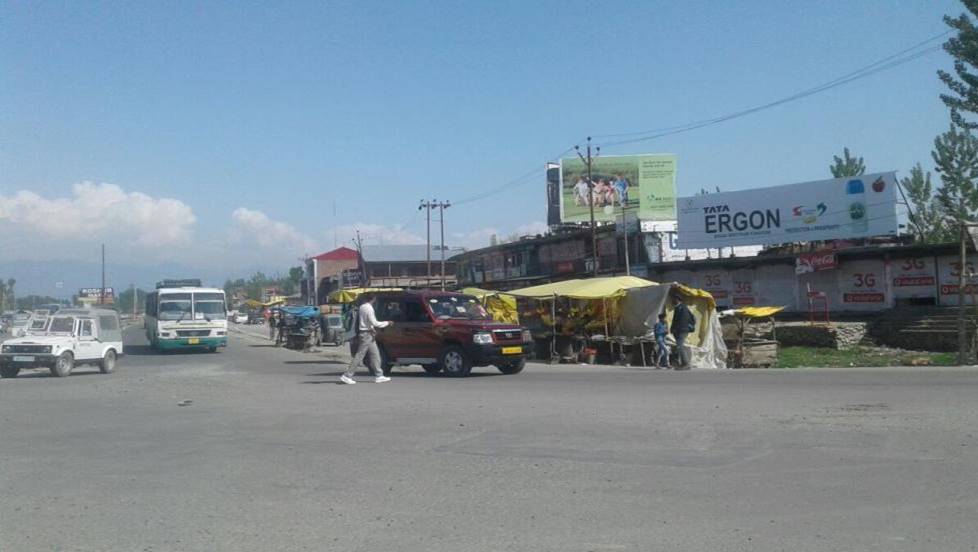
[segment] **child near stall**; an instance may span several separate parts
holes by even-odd
[[[661,313],[658,317],[658,322],[654,325],[653,330],[656,343],[656,360],[655,364],[657,368],[670,368],[669,363],[669,351],[666,339],[669,334],[669,329],[665,313]]]

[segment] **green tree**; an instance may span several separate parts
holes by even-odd
[[[6,282],[6,293],[7,303],[10,308],[16,308],[16,300],[15,289],[16,279],[12,278],[8,278]]]
[[[918,162],[910,171],[910,176],[901,179],[901,185],[905,191],[912,212],[910,213],[911,229],[917,241],[923,243],[939,243],[953,240],[955,229],[948,225],[941,205],[938,201],[931,180],[931,173],[924,171]]]
[[[975,183],[978,178],[978,139],[969,130],[956,127],[952,124],[947,132],[935,138],[932,156],[936,165],[935,170],[941,177],[942,185],[935,196],[949,224],[953,224],[953,232],[961,222],[970,220],[978,205],[978,188]]]
[[[128,288],[120,293],[116,298],[115,306],[119,311],[121,313],[131,313],[133,310],[133,293],[132,288]],[[135,294],[137,312],[142,312],[144,308],[146,292],[137,288]]]
[[[954,75],[942,70],[938,70],[938,76],[949,89],[949,93],[940,95],[941,99],[950,110],[952,123],[964,129],[978,129],[978,123],[965,120],[963,113],[978,113],[978,31],[972,18],[978,16],[978,0],[961,0],[971,17],[966,12],[956,17],[945,16],[943,21],[957,33],[944,44],[944,48],[954,59]]]
[[[865,171],[865,166],[862,157],[852,157],[848,148],[844,147],[844,154],[842,158],[838,156],[833,156],[834,162],[829,168],[834,178],[839,178],[862,175]]]
[[[0,311],[6,310],[6,283],[2,280],[0,280]]]

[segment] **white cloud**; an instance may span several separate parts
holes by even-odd
[[[191,208],[180,200],[165,198],[156,198],[140,192],[127,192],[115,184],[84,182],[73,185],[71,197],[48,199],[28,190],[21,190],[11,196],[0,196],[0,223],[7,227],[5,234],[36,242],[40,239],[67,241],[92,241],[108,236],[125,236],[141,246],[154,247],[177,245],[190,241],[196,220]]]
[[[232,240],[263,249],[278,251],[293,251],[297,253],[308,253],[313,254],[319,248],[315,241],[289,224],[271,219],[263,212],[242,207],[233,210],[232,216]]]
[[[425,243],[425,237],[408,230],[400,225],[388,225],[361,223],[341,225],[328,230],[326,234],[327,241],[333,243],[334,239],[337,246],[351,247],[359,231],[360,237],[365,245],[416,245]],[[435,228],[433,228],[432,241],[438,240]]]
[[[486,227],[462,233],[452,233],[453,241],[451,245],[459,245],[468,249],[477,249],[490,246],[492,237],[494,234],[500,242],[510,241],[511,238],[529,235],[546,234],[548,227],[545,223],[537,221],[532,222],[520,225],[510,232],[503,231],[495,227]]]

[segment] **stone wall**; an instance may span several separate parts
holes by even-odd
[[[778,323],[776,334],[777,340],[781,346],[800,346],[829,348],[842,350],[851,348],[859,344],[866,337],[867,327],[867,322],[836,322],[829,326],[821,325],[813,325],[803,322],[791,322],[787,323]],[[764,337],[771,338],[771,333]]]

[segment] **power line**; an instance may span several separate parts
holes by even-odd
[[[948,35],[953,31],[949,30],[928,38],[911,46],[814,87],[809,88],[770,102],[712,118],[690,122],[686,124],[634,132],[594,135],[595,138],[635,137],[603,144],[605,148],[650,140],[691,131],[742,117],[781,105],[802,99],[910,62],[941,48],[941,46],[934,46],[919,50],[924,46]],[[478,201],[495,195],[524,182],[545,172],[545,168],[539,165],[533,169],[497,187],[457,201],[454,205],[462,205]],[[559,159],[574,149],[572,146],[549,159]]]

